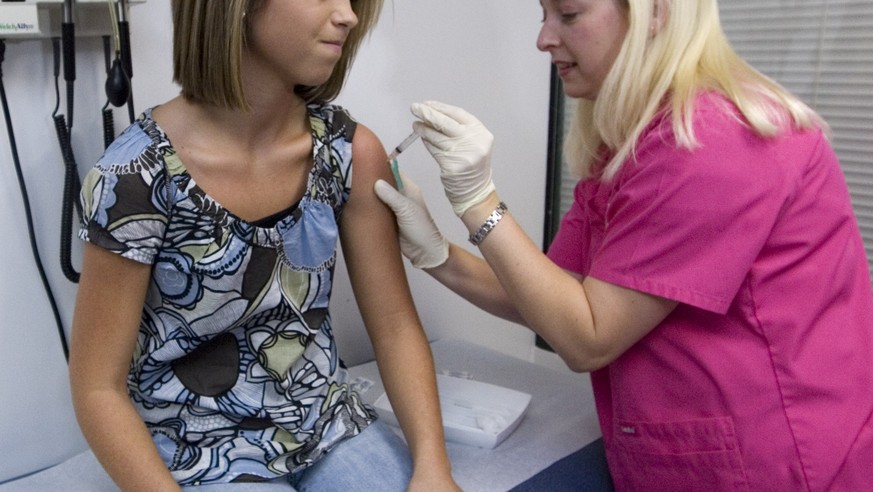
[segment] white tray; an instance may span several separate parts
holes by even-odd
[[[520,422],[531,399],[530,394],[487,383],[438,374],[437,379],[445,436],[450,441],[488,449],[494,448],[514,431]],[[386,394],[384,393],[375,401],[374,406],[380,415],[387,423],[397,426],[398,422]]]

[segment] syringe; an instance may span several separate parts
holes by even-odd
[[[389,162],[395,159],[398,155],[409,147],[419,136],[417,133],[413,132],[396,147],[388,157]]]
[[[417,133],[413,132],[397,146],[395,148],[388,157],[387,161],[394,176],[396,185],[398,190],[403,190],[403,183],[399,171],[398,163],[396,158],[417,139],[420,137]]]

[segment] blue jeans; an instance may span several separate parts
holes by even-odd
[[[289,477],[281,477],[265,483],[234,483],[184,487],[184,491],[197,492],[242,492],[246,491],[261,492],[277,491],[322,492],[338,491],[349,492],[393,491],[402,492],[406,490],[412,473],[412,465],[408,450],[402,439],[386,424],[378,420],[369,426],[360,434],[339,444],[312,466],[291,476],[289,486]]]

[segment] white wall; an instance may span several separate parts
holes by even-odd
[[[515,216],[537,242],[543,225],[549,60],[534,47],[541,8],[532,0],[508,4],[503,0],[444,0],[429,2],[388,0],[379,25],[361,52],[340,102],[381,137],[386,147],[393,147],[409,133],[412,119],[407,107],[414,101],[436,99],[462,106],[478,116],[495,134],[494,170],[497,188]],[[30,452],[46,463],[85,447],[69,409],[65,367],[53,319],[29,249],[24,213],[4,123],[0,132],[0,226],[4,233],[0,253],[4,265],[0,279],[0,400],[0,416],[5,424],[14,423],[14,440],[28,436],[40,449],[21,450],[21,460]],[[77,287],[65,279],[58,264],[62,173],[61,157],[50,116],[55,105],[51,45],[47,40],[9,41],[3,66],[4,82],[31,203],[41,255],[68,334]],[[459,337],[525,358],[529,356],[533,338],[529,332],[477,311],[424,274],[409,267],[409,277],[421,316],[431,338]],[[172,98],[178,90],[171,82],[171,26],[168,0],[151,0],[130,6],[134,98],[138,110]],[[81,175],[87,172],[102,152],[100,109],[105,101],[102,44],[98,38],[79,38],[73,141]],[[465,245],[466,233],[442,195],[435,164],[418,143],[401,156],[401,166],[423,189],[437,222],[451,241]],[[351,365],[371,357],[342,265],[338,268],[333,307],[341,351]],[[126,111],[116,110],[115,117],[118,132],[127,121]],[[74,267],[79,268],[81,247],[74,238]],[[70,444],[45,451],[45,442]],[[2,428],[4,443],[10,431]]]
[[[381,137],[386,148],[393,148],[409,134],[413,118],[408,108],[412,102],[433,99],[461,106],[477,116],[495,134],[494,177],[498,191],[514,215],[538,244],[543,231],[549,84],[549,57],[534,48],[542,9],[534,0],[508,3],[504,0],[461,0],[415,1],[388,0],[376,31],[357,60],[340,102]],[[456,337],[468,340],[528,359],[534,338],[530,331],[498,319],[471,306],[424,273],[408,267],[409,278],[421,318],[431,337]],[[444,234],[454,243],[472,248],[466,240],[466,230],[453,213],[439,185],[437,165],[418,142],[399,157],[401,168],[422,188],[431,211]],[[334,293],[335,318],[360,327],[345,278],[338,274],[341,289]]]

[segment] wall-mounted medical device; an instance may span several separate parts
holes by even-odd
[[[65,18],[65,0],[1,0],[0,5],[0,37],[11,41],[29,39],[47,38],[60,36]],[[76,36],[97,36],[104,35],[112,30],[112,22],[106,0],[76,0],[72,13],[76,26]],[[141,3],[146,0],[128,0],[130,4]]]
[[[71,259],[71,250],[74,216],[82,217],[78,196],[81,183],[72,145],[74,89],[76,77],[76,39],[83,37],[102,37],[107,77],[105,85],[106,103],[102,108],[103,136],[104,144],[108,145],[115,136],[112,107],[127,106],[129,119],[133,122],[135,114],[131,86],[132,69],[128,13],[129,3],[142,3],[146,0],[0,0],[0,96],[12,154],[24,206],[32,252],[56,322],[64,356],[69,355],[63,323],[42,263],[34,231],[34,225],[14,134],[2,76],[2,65],[6,52],[6,41],[26,43],[51,38],[54,66],[54,78],[57,100],[52,116],[63,160],[64,176],[64,188],[62,198],[60,265],[65,277],[72,282],[79,282],[79,273],[74,269]],[[66,90],[63,99],[60,84],[61,66]],[[62,100],[66,103],[66,115],[61,112]]]

